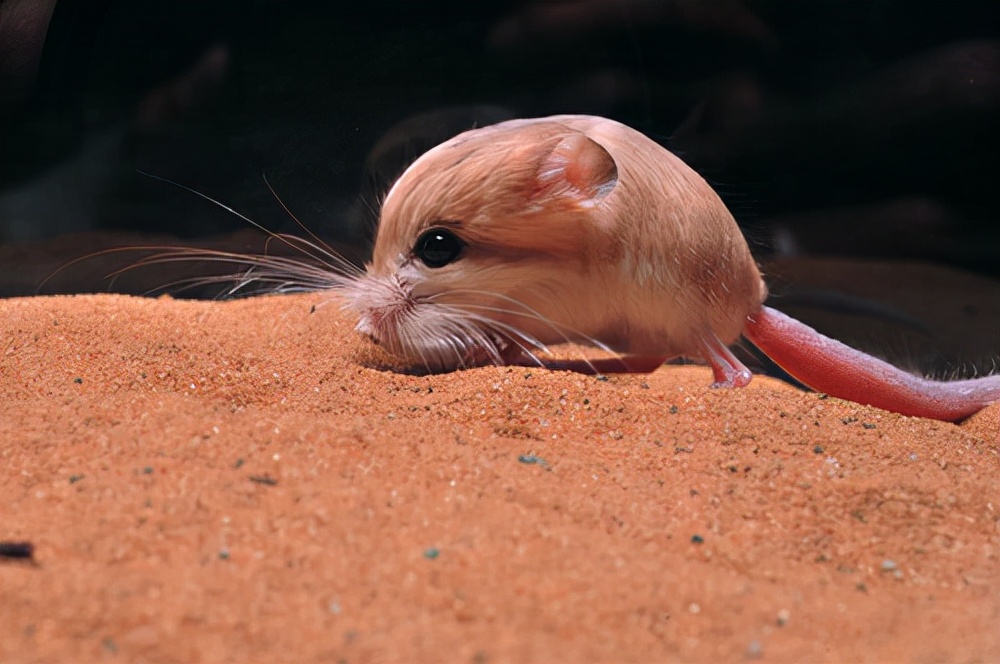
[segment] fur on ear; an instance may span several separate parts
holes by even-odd
[[[618,170],[614,159],[606,149],[582,133],[573,133],[558,142],[549,154],[542,159],[536,177],[536,190],[533,196],[534,201],[544,204],[553,202],[559,199],[583,208],[592,207],[613,190],[618,181]]]
[[[432,166],[419,160],[414,166],[424,166],[418,179],[409,171],[400,179],[412,189],[407,196],[396,200],[414,201],[441,208],[432,212],[392,212],[413,218],[454,219],[462,222],[458,233],[472,248],[489,247],[491,251],[519,254],[540,253],[561,256],[579,256],[591,245],[603,247],[609,243],[594,241],[594,235],[607,232],[607,228],[595,223],[593,212],[618,183],[618,166],[609,151],[581,132],[560,122],[536,121],[514,121],[481,130],[451,143],[437,154],[445,164]],[[413,194],[418,188],[429,193]]]

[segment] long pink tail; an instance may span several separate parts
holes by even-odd
[[[765,306],[757,313],[748,316],[743,335],[792,376],[811,388],[839,398],[870,405],[905,415],[953,421],[967,417],[993,402],[1000,401],[1000,374],[970,380],[936,381],[918,377],[830,338],[776,310]]]

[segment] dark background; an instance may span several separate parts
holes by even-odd
[[[263,176],[306,227],[352,256],[363,259],[379,198],[407,162],[435,143],[463,129],[509,117],[569,112],[603,114],[634,126],[677,152],[721,191],[760,257],[812,255],[926,260],[1000,278],[1000,223],[997,212],[1000,87],[1000,2],[737,2],[592,0],[570,3],[494,2],[188,2],[58,1],[46,22],[46,2],[3,0],[2,15],[3,80],[0,89],[0,295],[141,288],[105,280],[108,265],[84,259],[38,287],[55,268],[96,249],[155,240],[251,250],[246,222],[177,187],[140,174],[139,170],[182,183],[244,213],[274,231],[301,232],[278,205]]]

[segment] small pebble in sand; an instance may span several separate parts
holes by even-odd
[[[544,468],[548,469],[548,465],[545,459],[535,455],[527,454],[529,455],[519,455],[517,460],[521,463],[526,464],[534,464],[542,466]]]
[[[278,481],[266,474],[262,475],[252,475],[249,477],[250,481],[268,486],[274,486],[278,484]]]
[[[34,544],[26,541],[0,541],[0,558],[21,559],[29,559],[33,557],[34,549]]]

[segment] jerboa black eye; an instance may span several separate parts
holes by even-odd
[[[414,245],[413,254],[429,268],[438,268],[448,265],[459,258],[465,246],[464,242],[448,229],[442,228],[432,228],[421,234]]]

